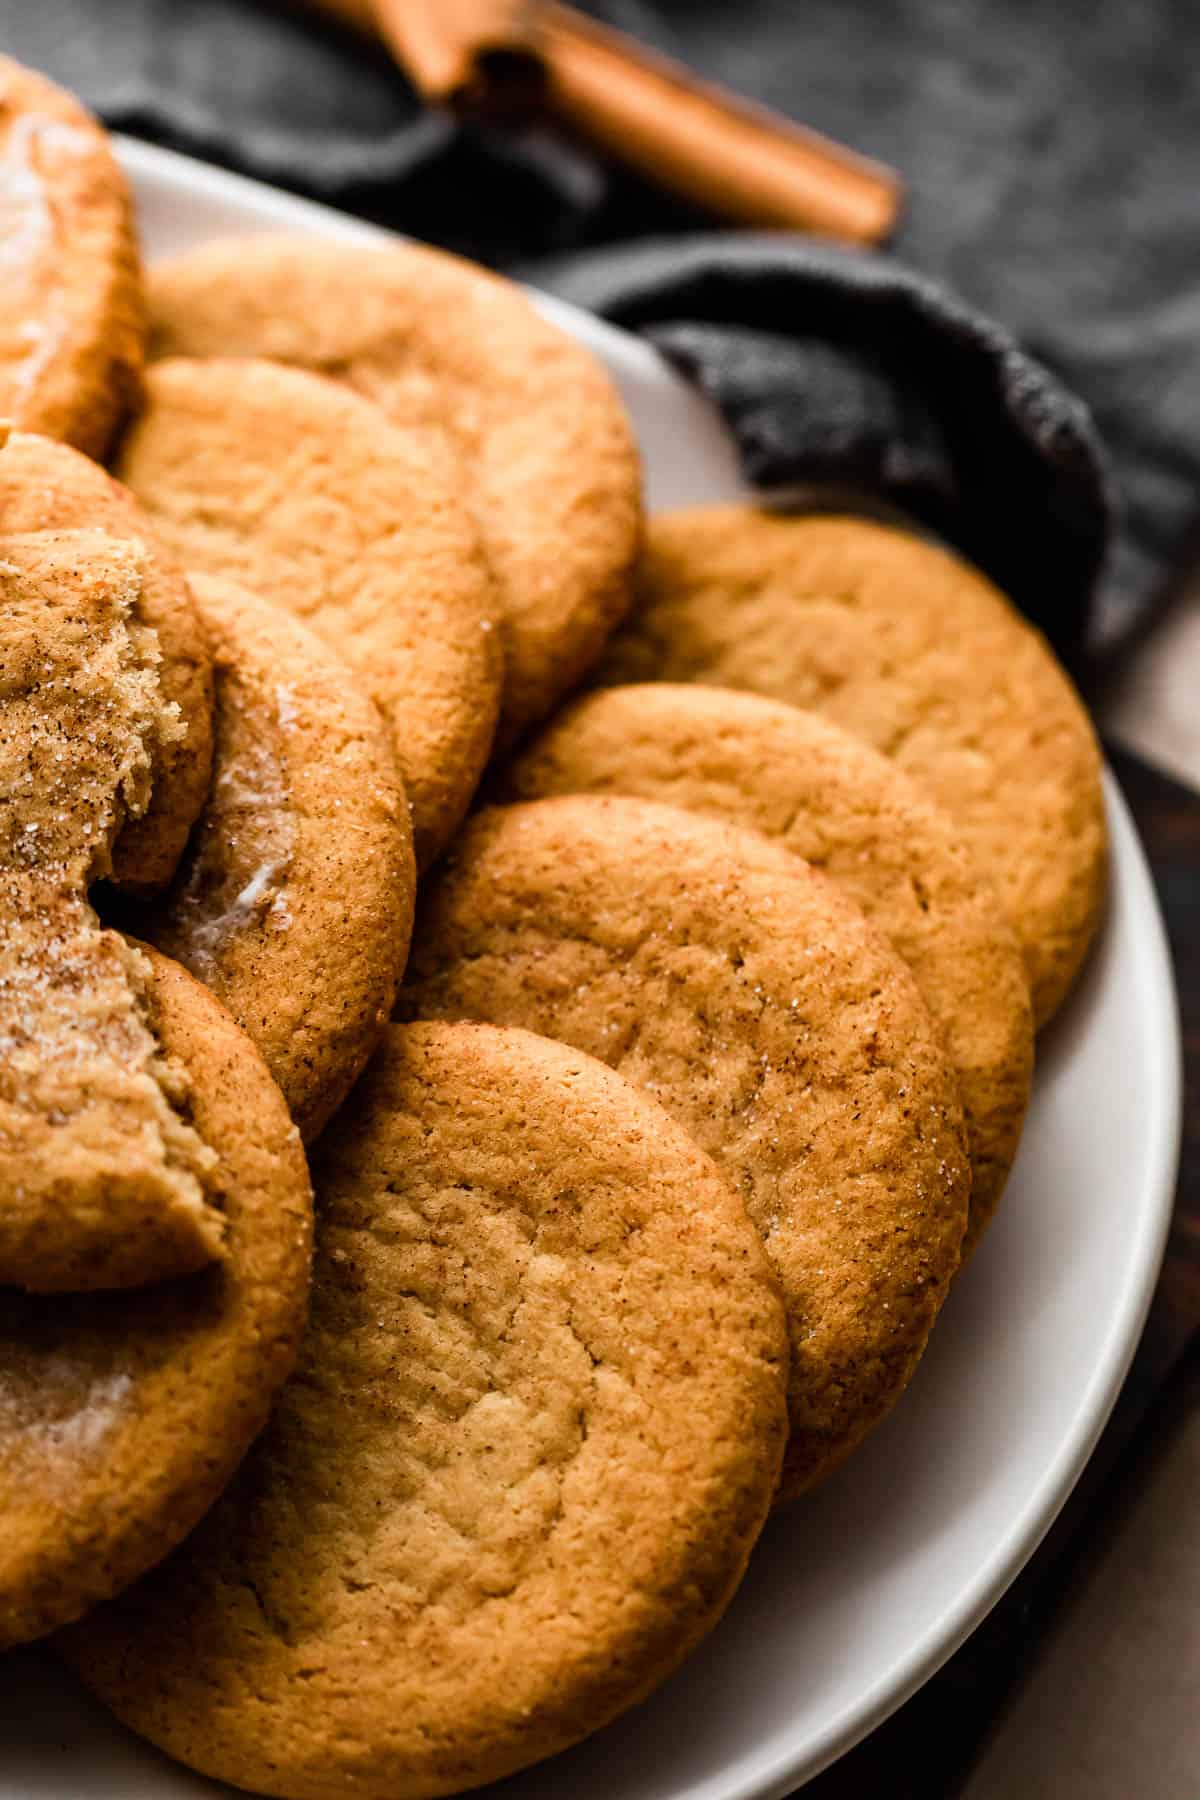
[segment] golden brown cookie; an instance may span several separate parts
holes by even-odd
[[[67,441],[91,456],[103,456],[116,427],[136,396],[144,353],[145,317],[131,195],[104,131],[74,97],[7,57],[0,57],[0,189],[4,226],[4,280],[0,288],[0,414],[27,430]]]
[[[149,279],[156,354],[263,356],[333,376],[375,400],[399,423],[444,425],[463,459],[464,491],[475,513],[503,606],[506,659],[501,735],[509,740],[546,713],[581,678],[629,603],[631,566],[641,534],[640,472],[636,446],[614,386],[593,355],[537,314],[517,287],[457,258],[416,245],[356,246],[280,236],[217,240],[160,264]]]
[[[139,924],[139,931],[213,990],[258,1046],[305,1139],[313,1139],[349,1091],[384,1029],[406,961],[415,892],[411,826],[402,786],[382,718],[329,647],[283,610],[217,576],[194,576],[190,585],[212,642],[216,671],[216,755],[212,795],[172,887]]]
[[[229,576],[295,613],[345,657],[385,714],[412,809],[418,864],[427,866],[456,828],[474,790],[492,742],[500,689],[501,657],[492,586],[461,495],[458,467],[438,432],[395,427],[370,403],[317,376],[259,361],[177,359],[156,365],[148,374],[145,410],[124,439],[119,470],[187,568]]]
[[[1106,843],[1099,749],[1085,711],[1044,641],[983,576],[953,555],[913,535],[859,518],[779,515],[733,504],[692,508],[653,520],[635,613],[612,647],[598,678],[606,685],[659,678],[743,688],[820,712],[896,760],[955,818],[968,852],[994,883],[1026,957],[1038,1025],[1053,1015],[1077,974],[1100,916],[1105,883]]]
[[[98,531],[0,535],[0,933],[0,1282],[42,1291],[125,1286],[192,1271],[221,1253],[224,1222],[211,1196],[212,1154],[187,1121],[187,1076],[163,1057],[148,1022],[145,960],[111,932],[103,932],[87,898],[91,883],[112,871],[112,848],[126,820],[144,814],[159,748],[182,734],[177,709],[162,698],[158,641],[136,618],[145,565],[141,547]]]
[[[312,1317],[298,1369],[248,1466],[187,1546],[135,1588],[67,1634],[68,1658],[125,1722],[203,1773],[290,1800],[418,1800],[494,1780],[573,1743],[651,1691],[711,1627],[732,1594],[769,1507],[785,1435],[786,1330],[775,1284],[740,1203],[715,1168],[658,1107],[590,1058],[522,1032],[468,1025],[397,1026],[316,1153],[319,1220]]]
[[[970,1185],[958,1098],[933,1025],[908,969],[833,882],[758,834],[639,799],[577,795],[488,810],[467,826],[421,908],[401,1004],[407,1016],[471,1018],[535,1029],[596,1056],[653,1095],[733,1179],[784,1286],[791,1338],[790,1439],[782,1482],[793,1494],[834,1467],[896,1400],[915,1368],[959,1259]]]
[[[954,825],[899,768],[844,731],[813,714],[747,694],[709,687],[652,683],[606,690],[583,697],[563,711],[501,776],[495,797],[510,801],[584,792],[636,795],[757,829],[831,876],[848,892],[909,966],[946,1046],[963,1104],[972,1174],[968,1244],[973,1246],[996,1207],[1017,1149],[1031,1084],[1033,1051],[1029,992],[1020,951],[991,886],[962,850]]]
[[[219,1154],[217,1176],[228,1232],[228,1258],[193,1276],[128,1293],[75,1296],[70,1302],[6,1293],[0,1319],[0,1642],[9,1645],[47,1633],[128,1584],[181,1540],[215,1499],[264,1421],[275,1390],[292,1366],[306,1309],[312,1198],[298,1136],[256,1052],[213,997],[182,970],[149,952],[154,1026],[166,1052],[192,1073],[194,1127]]]
[[[193,823],[206,799],[211,771],[211,663],[207,643],[184,579],[134,499],[89,458],[41,436],[14,432],[0,452],[0,534],[93,528],[124,541],[133,541],[144,554],[136,611],[137,623],[154,631],[160,655],[159,681],[164,701],[178,708],[180,732],[157,746],[148,807],[140,818],[127,820],[113,855],[113,877],[123,886],[146,890],[164,884],[173,872]]]

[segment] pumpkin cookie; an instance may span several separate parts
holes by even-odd
[[[138,931],[212,988],[257,1045],[305,1138],[312,1139],[343,1099],[376,1044],[392,1008],[408,950],[415,886],[409,814],[382,719],[329,648],[283,610],[217,577],[196,575],[190,583],[211,640],[216,667],[216,760],[212,794],[172,888],[139,923]]]
[[[126,819],[145,811],[157,746],[181,733],[178,712],[162,698],[158,642],[135,617],[145,568],[141,548],[99,531],[0,536],[0,931],[0,1281],[42,1291],[130,1285],[196,1269],[220,1253],[224,1223],[208,1192],[212,1154],[186,1120],[186,1076],[162,1057],[147,1020],[144,960],[114,934],[102,931],[87,897],[90,883],[111,871],[112,847]]]
[[[334,376],[374,400],[399,423],[444,425],[463,460],[464,491],[476,516],[502,603],[506,656],[501,735],[510,740],[578,683],[629,604],[631,567],[640,536],[640,471],[636,447],[618,395],[596,358],[536,313],[517,287],[450,255],[414,245],[355,246],[280,236],[216,240],[158,266],[150,278],[153,342],[157,355],[258,355]]]
[[[123,1721],[205,1774],[290,1800],[443,1795],[502,1777],[581,1738],[651,1691],[711,1627],[731,1596],[769,1507],[785,1435],[785,1326],[773,1279],[740,1203],[710,1162],[655,1105],[589,1057],[523,1033],[474,1025],[398,1026],[320,1145],[314,1167],[319,1219],[312,1316],[296,1378],[285,1388],[262,1444],[198,1533],[162,1569],[67,1634],[67,1657]]]
[[[972,1174],[968,1244],[973,1245],[996,1207],[1018,1146],[1030,1089],[1033,1053],[1029,992],[1019,949],[991,888],[960,847],[953,824],[898,767],[821,717],[747,694],[705,687],[654,683],[604,690],[576,701],[500,776],[497,798],[522,800],[578,792],[632,794],[755,828],[834,877],[909,965],[946,1046],[963,1104]]]
[[[20,1642],[51,1630],[127,1584],[183,1539],[218,1494],[266,1417],[272,1394],[291,1368],[304,1318],[312,1199],[297,1134],[255,1050],[211,996],[187,974],[152,953],[147,954],[155,1029],[166,1054],[191,1071],[195,1130],[218,1151],[217,1180],[227,1227],[227,1258],[190,1278],[124,1293],[75,1296],[71,1302],[6,1293],[0,1326],[0,1645]]]
[[[134,605],[137,623],[154,632],[159,652],[158,679],[164,703],[177,709],[180,730],[155,744],[148,805],[141,817],[127,819],[113,851],[112,878],[124,887],[146,890],[165,884],[175,868],[192,825],[206,799],[211,771],[212,675],[208,646],[184,579],[134,499],[91,460],[65,446],[32,434],[12,433],[0,454],[0,534],[94,529],[137,546],[142,556],[141,577]]]
[[[836,1465],[895,1401],[913,1372],[959,1259],[970,1190],[960,1107],[936,1032],[907,968],[834,883],[757,834],[643,800],[577,795],[485,811],[467,827],[421,909],[401,1005],[408,1016],[481,1019],[535,1029],[597,1056],[653,1095],[734,1180],[782,1281],[791,1337],[790,1419],[783,1491],[797,1492]]]
[[[119,470],[186,567],[234,578],[295,613],[345,657],[386,717],[410,802],[418,863],[426,867],[451,835],[466,809],[491,746],[500,691],[500,652],[492,589],[460,492],[458,467],[439,433],[394,427],[369,403],[326,380],[265,362],[179,359],[159,364],[149,372],[145,410],[124,440]]]
[[[0,58],[0,196],[4,225],[4,281],[0,291],[0,414],[27,430],[66,440],[90,456],[102,457],[119,422],[135,398],[143,360],[145,317],[131,196],[105,133],[74,97],[9,58]]]
[[[910,534],[858,518],[776,515],[744,505],[691,508],[653,520],[634,616],[614,644],[599,677],[607,685],[658,678],[747,689],[820,712],[893,758],[954,817],[966,848],[995,885],[1025,955],[1038,1025],[1053,1015],[1076,976],[1100,916],[1105,882],[1106,842],[1099,749],[1085,711],[1043,640],[984,577],[954,556]]]

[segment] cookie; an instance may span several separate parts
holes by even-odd
[[[65,440],[90,456],[101,457],[137,392],[144,352],[145,313],[131,195],[105,133],[73,96],[7,57],[0,57],[0,189],[4,214],[4,282],[0,294],[0,414],[26,430]]]
[[[194,1127],[218,1152],[217,1178],[228,1234],[227,1259],[187,1279],[123,1293],[76,1296],[70,1301],[7,1293],[0,1316],[0,1642],[6,1646],[47,1633],[128,1584],[178,1543],[213,1502],[265,1420],[272,1396],[292,1366],[303,1322],[307,1291],[312,1196],[297,1134],[256,1052],[213,997],[181,969],[148,952],[155,1029],[167,1054],[191,1071]]]
[[[1036,1022],[1043,1025],[1059,1006],[1078,972],[1101,914],[1106,872],[1106,840],[1099,750],[1084,708],[1042,638],[982,575],[948,552],[902,531],[853,517],[785,516],[734,505],[691,508],[653,520],[634,616],[614,644],[598,679],[607,685],[658,678],[743,688],[819,712],[896,760],[955,820],[967,850],[995,885],[1026,957]]]
[[[958,1097],[933,1024],[905,965],[833,882],[756,833],[638,799],[581,794],[485,811],[468,825],[421,905],[401,1006],[406,1016],[476,1019],[534,1029],[598,1057],[651,1094],[709,1152],[740,1192],[781,1280],[790,1320],[790,1433],[783,1490],[792,1494],[833,1468],[895,1401],[913,1372],[958,1262],[970,1185]]]
[[[992,889],[962,849],[954,825],[899,768],[847,733],[814,714],[732,690],[654,683],[605,690],[576,700],[502,773],[495,796],[505,801],[584,792],[636,795],[757,829],[833,877],[905,960],[942,1035],[963,1104],[972,1174],[968,1247],[974,1245],[998,1202],[1018,1146],[1030,1090],[1033,1054],[1029,992],[1019,948]]]
[[[143,960],[112,933],[103,932],[87,898],[91,882],[111,871],[112,848],[126,819],[145,811],[157,746],[182,730],[176,711],[161,696],[158,643],[136,620],[145,562],[139,546],[95,531],[0,536],[0,935],[0,1282],[40,1291],[125,1286],[192,1271],[222,1252],[223,1219],[210,1200],[211,1153],[187,1121],[184,1073],[164,1061],[147,1020]]]
[[[156,365],[148,374],[145,409],[122,443],[119,470],[185,567],[235,579],[295,613],[344,656],[386,717],[410,803],[418,864],[426,867],[458,825],[479,778],[494,735],[502,672],[492,587],[461,494],[458,467],[438,432],[394,427],[368,402],[319,377],[258,361],[176,359]]]
[[[536,313],[517,287],[454,257],[412,244],[357,246],[280,236],[213,241],[161,264],[151,273],[152,354],[264,356],[336,377],[377,402],[400,423],[444,425],[462,458],[464,489],[478,522],[502,603],[506,662],[501,734],[507,741],[548,712],[582,677],[631,599],[631,567],[641,536],[640,470],[636,446],[617,392],[596,358]]]
[[[13,433],[0,453],[0,534],[92,529],[137,545],[144,557],[136,608],[137,623],[154,631],[160,656],[159,681],[164,702],[177,708],[181,731],[156,746],[149,803],[142,817],[127,821],[114,849],[112,877],[123,886],[145,891],[164,884],[171,876],[208,792],[211,770],[212,675],[208,646],[184,578],[134,499],[91,460],[65,446],[33,434]]]
[[[436,1024],[396,1027],[315,1155],[319,1226],[311,1321],[296,1378],[285,1388],[266,1435],[229,1492],[180,1554],[67,1635],[67,1657],[124,1722],[205,1774],[290,1800],[444,1795],[504,1776],[581,1738],[651,1691],[713,1624],[732,1594],[769,1507],[785,1435],[783,1312],[764,1256],[737,1198],[711,1163],[654,1104],[589,1057],[518,1031]]]
[[[407,954],[415,891],[411,830],[404,794],[382,718],[329,647],[281,609],[216,576],[195,576],[190,583],[211,640],[216,667],[216,758],[212,794],[174,884],[138,923],[139,932],[207,984],[255,1042],[305,1138],[312,1140],[341,1102],[375,1046],[390,1014]]]

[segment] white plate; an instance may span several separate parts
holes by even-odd
[[[1077,993],[1041,1046],[1036,1093],[1017,1167],[998,1221],[951,1297],[917,1377],[901,1405],[840,1474],[769,1527],[733,1607],[707,1645],[651,1701],[574,1751],[507,1784],[508,1800],[569,1794],[576,1800],[762,1800],[789,1792],[853,1744],[913,1692],[962,1642],[1025,1563],[1075,1483],[1113,1404],[1141,1330],[1162,1254],[1176,1173],[1181,1091],[1178,1025],[1168,954],[1148,871],[1122,799],[1109,785],[1114,877],[1107,923]],[[0,1687],[0,1800],[174,1800],[224,1792],[174,1766],[112,1724],[41,1651],[7,1658]],[[727,435],[710,410],[645,345],[549,299],[544,311],[603,358],[620,385],[641,436],[652,506],[731,496],[741,490]],[[222,232],[282,228],[347,240],[372,238],[372,228],[176,156],[126,142],[121,152],[137,187],[151,257]]]

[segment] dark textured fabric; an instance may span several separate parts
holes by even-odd
[[[1126,522],[1110,562],[1092,641],[1114,644],[1143,616],[1187,546],[1200,461],[1200,210],[1193,201],[1200,118],[1194,95],[1200,11],[1180,0],[1047,6],[1036,0],[786,0],[609,0],[592,8],[737,88],[897,164],[912,190],[897,255],[1007,326],[1024,348],[1089,402],[1112,454]],[[7,48],[75,85],[113,124],[222,160],[506,266],[587,246],[713,225],[645,187],[545,138],[499,139],[423,115],[388,62],[344,33],[262,0],[0,0],[0,37]],[[875,336],[814,343],[809,319],[819,305],[796,240],[779,240],[771,308],[723,243],[704,251],[709,280],[662,286],[651,327],[743,427],[752,468],[874,474],[998,573],[1016,565],[1016,596],[1067,642],[1097,553],[1099,492],[1086,496],[1086,453],[1075,443],[1046,516],[1023,517],[1006,486],[1023,457],[1002,384],[991,405],[967,405],[951,379],[963,366],[953,347],[932,362],[949,385],[919,386],[879,352],[879,313],[861,309]],[[621,306],[616,270],[641,306],[659,255],[641,266],[623,249],[614,268],[543,269],[550,283]],[[1002,493],[1008,516],[999,549],[976,534],[989,494]],[[720,292],[725,311],[666,313]],[[910,306],[898,307],[897,335],[911,343]],[[1056,389],[1041,390],[1053,417]]]
[[[1108,515],[1099,451],[1086,410],[1057,380],[1023,353],[1004,331],[925,278],[890,259],[796,240],[724,235],[668,240],[582,256],[542,271],[555,291],[650,337],[716,400],[736,432],[747,474],[760,485],[831,481],[867,487],[932,525],[1013,595],[1068,655],[1080,639],[1105,546]]]

